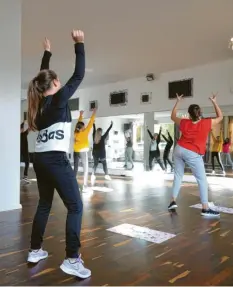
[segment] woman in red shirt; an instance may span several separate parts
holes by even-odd
[[[231,141],[231,137],[232,133],[230,130],[229,137],[230,138],[225,138],[224,142],[222,146],[222,154],[223,162],[227,164],[228,162],[231,166],[233,170],[233,164],[230,153]]]
[[[203,157],[205,153],[207,137],[212,128],[213,127],[222,121],[223,117],[222,113],[216,102],[216,97],[214,94],[210,99],[215,109],[216,114],[216,118],[210,119],[212,118],[203,119],[201,113],[201,108],[195,104],[190,105],[188,109],[190,119],[184,119],[176,117],[177,111],[177,107],[183,96],[177,95],[177,101],[172,111],[171,118],[179,127],[182,134],[177,143],[174,153],[174,171],[173,194],[172,200],[168,208],[170,210],[177,207],[176,200],[179,193],[184,173],[185,163],[191,168],[192,172],[196,179],[199,187],[202,206],[202,210],[201,215],[206,217],[221,216],[218,212],[210,209],[208,205],[208,187],[204,164]]]

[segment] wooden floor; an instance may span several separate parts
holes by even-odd
[[[32,222],[37,204],[38,195],[36,181],[27,186],[21,187],[21,200],[23,209],[19,211],[0,213],[0,285],[19,285],[23,286],[36,285],[53,285],[114,286],[126,285],[137,286],[150,286],[215,285],[233,285],[233,234],[232,229],[233,215],[222,213],[220,219],[205,219],[200,216],[200,209],[190,208],[190,206],[199,202],[197,187],[194,183],[184,183],[181,192],[178,204],[177,214],[169,214],[166,209],[169,202],[172,181],[163,182],[161,174],[146,175],[142,174],[133,180],[129,179],[115,179],[107,185],[114,191],[106,192],[96,191],[92,194],[83,194],[84,209],[82,233],[81,237],[82,245],[81,251],[86,265],[92,270],[92,277],[86,280],[80,280],[65,274],[60,270],[59,266],[65,255],[64,231],[66,215],[66,211],[59,197],[55,195],[52,211],[47,228],[43,247],[50,253],[49,258],[34,266],[27,265],[26,261]],[[153,243],[107,231],[107,229],[125,223],[132,224],[174,234],[177,236],[160,244]],[[232,182],[228,184],[229,189],[219,184],[210,187],[210,199],[222,206],[229,207],[233,206],[233,200],[232,187],[233,179],[225,179]],[[100,179],[96,185],[103,186],[104,182]]]

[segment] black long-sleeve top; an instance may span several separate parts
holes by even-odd
[[[150,151],[155,151],[159,153],[160,152],[159,148],[159,144],[161,141],[161,129],[159,132],[156,140],[155,140],[153,135],[152,134],[148,128],[147,130],[149,135],[152,141],[151,144]],[[155,150],[152,148],[154,144],[155,141],[156,145],[156,149]]]
[[[98,157],[100,159],[105,159],[106,157],[105,141],[109,133],[112,128],[113,124],[111,122],[111,124],[105,133],[102,135],[100,140],[99,143],[95,143],[96,127],[94,123],[93,128],[93,155],[94,157]]]
[[[39,132],[36,142],[35,152],[39,152],[58,151],[67,152],[69,151],[71,132],[71,125],[72,119],[70,110],[68,105],[68,101],[73,95],[81,83],[84,77],[85,71],[85,58],[84,43],[76,43],[74,47],[76,56],[74,73],[68,81],[58,92],[53,95],[44,97],[41,103],[40,110],[41,108],[42,112],[38,111],[36,122],[37,127]],[[45,51],[43,56],[41,65],[41,69],[49,69],[49,61],[51,56],[51,52]]]
[[[164,152],[169,152],[171,148],[173,145],[173,140],[169,132],[168,133],[168,138],[166,138],[163,134],[162,136],[167,143],[165,147]]]

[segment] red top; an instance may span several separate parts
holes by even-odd
[[[230,149],[231,143],[230,142],[228,143],[223,144],[222,148],[222,152],[225,153],[230,153]]]
[[[181,137],[178,141],[178,144],[182,147],[197,153],[201,155],[205,154],[207,138],[209,133],[211,130],[211,119],[202,119],[198,122],[193,124],[192,120],[188,119],[182,119],[180,123],[180,124],[179,128],[182,133]]]

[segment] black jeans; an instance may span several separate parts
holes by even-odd
[[[31,245],[31,249],[40,249],[43,241],[43,237],[48,219],[52,204],[54,193],[54,189],[56,189],[68,211],[66,223],[66,256],[69,258],[76,258],[78,255],[78,250],[81,246],[80,241],[80,235],[82,220],[83,203],[80,196],[78,184],[74,173],[66,154],[63,152],[57,152],[53,152],[35,153],[34,160],[34,169],[36,173],[37,181],[39,192],[39,202],[32,226]]]
[[[222,171],[224,171],[224,169],[221,158],[220,152],[211,152],[211,156],[212,170],[215,170],[215,156],[216,158],[218,163]]]
[[[29,164],[30,162],[29,155],[28,151],[21,151],[22,157],[23,157],[23,161],[25,164],[24,173],[24,177],[27,177],[28,175]]]
[[[165,169],[167,169],[167,162],[171,167],[171,169],[173,169],[173,165],[170,159],[169,158],[170,151],[165,151],[163,155],[163,158]]]
[[[149,167],[151,171],[153,167],[152,164],[154,160],[157,161],[157,162],[160,166],[162,170],[165,170],[164,166],[160,158],[160,153],[157,151],[150,151],[149,156]]]
[[[94,162],[93,173],[94,175],[96,172],[97,167],[99,163],[100,162],[101,162],[103,166],[103,168],[105,175],[108,175],[107,163],[105,158],[103,159],[99,158],[99,156],[93,155]]]

